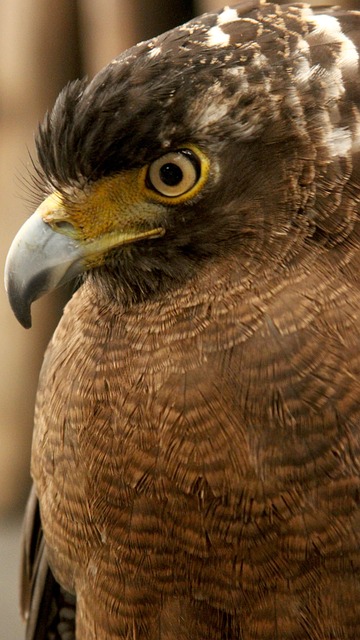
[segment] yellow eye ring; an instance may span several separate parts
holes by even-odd
[[[146,194],[151,200],[174,205],[191,199],[197,195],[206,182],[208,177],[210,164],[208,159],[205,154],[193,145],[186,145],[184,147],[165,153],[140,171],[140,174]]]
[[[164,196],[173,197],[181,196],[193,188],[198,180],[200,169],[200,164],[197,158],[192,151],[185,149],[181,149],[176,151],[172,151],[156,159],[149,167],[147,177],[149,186],[159,193]]]

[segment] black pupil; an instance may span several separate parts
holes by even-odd
[[[178,165],[174,163],[169,162],[161,166],[160,171],[160,177],[163,183],[169,186],[177,186],[181,182],[183,178],[183,174],[182,170]]]

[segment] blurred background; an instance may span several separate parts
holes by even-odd
[[[85,75],[92,77],[99,69],[122,51],[139,41],[152,37],[205,11],[219,8],[227,2],[211,0],[56,0],[0,0],[0,209],[1,223],[0,246],[2,271],[9,245],[19,227],[35,208],[27,182],[31,168],[30,155],[34,153],[33,141],[34,133],[46,110],[51,108],[58,93],[68,81]],[[62,307],[66,300],[66,292],[58,292],[36,303],[33,308],[33,328],[27,332],[17,323],[9,307],[4,290],[0,286],[0,359],[2,364],[0,391],[0,639],[19,640],[23,637],[23,628],[18,611],[18,584],[21,519],[30,483],[29,466],[34,401],[39,371],[45,347],[60,316]]]

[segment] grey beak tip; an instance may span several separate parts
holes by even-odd
[[[20,295],[17,291],[13,291],[11,287],[8,290],[8,296],[10,305],[13,312],[16,318],[19,322],[25,329],[29,329],[32,325],[31,312],[31,301],[30,303]]]
[[[31,304],[45,292],[48,290],[49,278],[49,273],[46,269],[33,275],[27,282],[20,285],[16,277],[7,277],[7,291],[10,304],[13,311],[17,319],[24,328],[28,329],[32,327],[31,314]]]
[[[14,310],[14,312],[17,319],[20,323],[25,329],[30,329],[32,325],[32,321],[30,309],[29,307],[20,310],[19,308],[16,314]]]
[[[5,264],[5,286],[11,307],[16,317],[24,328],[31,328],[31,304],[43,295],[73,278],[84,270],[82,248],[77,241],[63,234],[57,233],[47,224],[36,211],[24,224],[17,233],[11,245]]]

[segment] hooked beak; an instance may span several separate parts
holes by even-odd
[[[144,239],[161,237],[164,233],[164,229],[160,227],[146,229],[135,225],[127,229],[114,228],[88,239],[80,238],[71,224],[58,217],[57,228],[44,220],[48,215],[49,203],[53,204],[54,196],[50,196],[22,226],[12,242],[5,264],[5,286],[11,307],[18,321],[26,328],[31,328],[31,305],[36,299],[73,279],[78,275],[92,267],[104,264],[106,254],[114,248]]]
[[[36,211],[22,226],[12,242],[5,264],[5,286],[11,307],[16,317],[25,328],[31,328],[31,315],[30,310],[32,302],[44,294],[69,281],[85,270],[85,257],[84,246],[74,239],[66,235],[56,232],[47,224]]]

